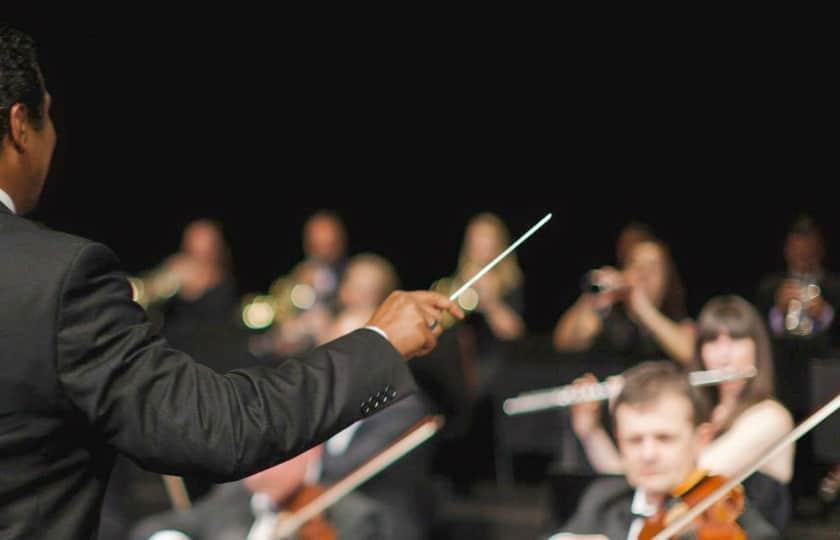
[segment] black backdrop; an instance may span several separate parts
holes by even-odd
[[[773,51],[752,56],[749,63],[713,63],[696,50],[684,56],[659,45],[654,55],[641,55],[642,41],[619,44],[521,34],[448,39],[418,33],[400,40],[398,27],[385,39],[359,31],[286,33],[268,22],[226,27],[221,19],[205,24],[130,22],[125,16],[104,24],[84,20],[71,24],[57,16],[16,24],[34,34],[39,44],[60,140],[42,204],[33,217],[50,226],[103,241],[115,249],[129,272],[148,268],[176,248],[181,227],[193,217],[208,216],[223,220],[232,243],[241,289],[260,290],[300,258],[300,227],[306,215],[321,207],[336,209],[348,223],[351,252],[377,251],[394,261],[407,288],[422,288],[452,270],[466,219],[477,211],[493,210],[505,219],[516,237],[550,210],[555,218],[518,252],[527,278],[527,322],[534,331],[549,331],[560,312],[575,298],[583,271],[612,260],[615,234],[628,219],[646,221],[671,244],[685,282],[692,316],[713,293],[735,292],[752,297],[760,274],[780,266],[783,229],[800,211],[812,212],[828,234],[831,267],[840,268],[835,201],[825,193],[836,176],[832,139],[824,136],[820,74],[793,57]]]

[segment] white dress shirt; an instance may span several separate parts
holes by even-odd
[[[0,203],[1,203],[11,210],[12,213],[16,213],[16,209],[13,201],[11,197],[4,190],[0,189]]]

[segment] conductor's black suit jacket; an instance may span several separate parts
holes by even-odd
[[[114,254],[102,244],[46,229],[12,213],[0,203],[0,539],[87,539],[95,536],[100,504],[116,451],[123,452],[148,469],[162,473],[207,475],[218,481],[234,480],[287,459],[361,418],[415,391],[415,385],[401,356],[384,338],[370,330],[359,330],[278,367],[240,370],[218,375],[168,346],[151,328],[142,310],[132,300],[129,286]]]

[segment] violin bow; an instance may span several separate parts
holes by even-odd
[[[174,509],[180,511],[189,509],[191,504],[189,495],[182,477],[172,475],[162,474],[161,477],[169,499]]]
[[[785,447],[799,439],[833,413],[840,407],[840,392],[835,397],[805,420],[772,447],[752,465],[748,466],[706,497],[656,535],[652,540],[667,540],[673,537],[684,529],[697,517],[744,480],[756,471]]]

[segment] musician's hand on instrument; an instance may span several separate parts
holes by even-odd
[[[588,436],[596,430],[601,427],[600,411],[601,404],[597,401],[579,403],[571,406],[571,415],[572,427],[578,438],[582,439]],[[595,375],[588,373],[574,380],[573,385],[577,387],[594,384],[598,382]]]
[[[795,279],[785,279],[776,291],[775,299],[776,301],[776,305],[781,312],[785,313],[787,310],[791,301],[800,297],[800,282]]]
[[[823,296],[820,295],[815,297],[806,303],[806,310],[808,313],[808,315],[814,319],[818,319],[822,316],[828,305]]]
[[[622,272],[611,266],[607,266],[596,269],[590,272],[590,279],[593,285],[597,287],[598,291],[593,296],[593,308],[598,311],[607,309],[617,302],[621,301],[625,298],[627,284]]]
[[[391,293],[377,310],[367,324],[382,329],[393,346],[407,359],[416,356],[426,354],[435,348],[438,336],[443,332],[441,320],[445,311],[459,319],[463,319],[464,312],[444,295],[430,291],[396,291]]]

